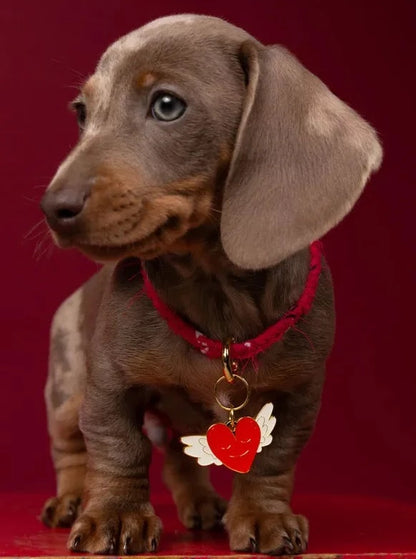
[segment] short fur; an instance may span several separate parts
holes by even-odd
[[[204,357],[171,332],[141,290],[140,260],[164,302],[207,335],[222,341],[232,335],[238,342],[259,334],[295,303],[304,288],[309,262],[308,245],[335,225],[352,208],[368,177],[381,163],[381,149],[374,130],[281,46],[266,47],[241,30],[217,18],[189,15],[159,19],[118,40],[106,51],[75,102],[86,105],[87,116],[78,144],[59,168],[41,203],[58,245],[75,247],[97,261],[107,261],[102,270],[63,303],[54,318],[51,335],[50,368],[46,396],[53,457],[57,474],[57,496],[46,503],[42,518],[50,526],[72,526],[69,549],[97,553],[137,553],[156,550],[162,526],[149,502],[148,470],[152,446],[142,429],[146,408],[156,408],[168,416],[177,435],[202,434],[213,421],[227,420],[215,402],[213,386],[221,374],[220,362]],[[232,550],[255,550],[269,554],[300,553],[307,547],[308,527],[305,517],[293,514],[290,505],[296,461],[313,428],[320,403],[326,360],[333,342],[334,314],[330,272],[324,262],[314,303],[308,315],[279,342],[258,357],[258,372],[249,363],[243,372],[253,391],[245,413],[255,415],[266,401],[274,402],[278,423],[272,444],[256,457],[251,473],[235,476],[232,497],[228,505],[213,490],[206,471],[183,453],[177,437],[166,443],[164,479],[172,491],[182,522],[189,528],[213,529],[223,517]],[[187,110],[180,119],[167,123],[155,120],[148,109],[156,91],[174,92],[187,102]]]

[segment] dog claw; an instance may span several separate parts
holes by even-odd
[[[80,498],[73,495],[62,495],[64,496],[51,498],[45,505],[41,515],[41,519],[43,523],[50,527],[68,527],[72,525],[77,516],[79,507],[81,500]]]
[[[155,552],[157,549],[158,543],[156,539],[154,537],[151,542],[151,546],[150,550],[151,552]]]
[[[288,553],[292,553],[294,551],[294,547],[293,543],[289,537],[290,536],[285,536],[282,538],[284,543],[283,548],[284,551]]]
[[[251,553],[252,551],[253,553],[257,551],[257,543],[255,538],[251,537],[250,540]]]
[[[116,549],[116,542],[117,544],[115,537],[112,537],[110,540],[109,545],[106,551],[106,553],[112,555],[115,553]]]
[[[82,536],[78,535],[73,539],[71,546],[70,546],[73,551],[79,551],[80,549],[81,537]]]
[[[130,548],[131,538],[129,535],[125,540],[123,546],[123,553],[126,555],[130,554],[131,550]]]
[[[302,543],[301,535],[299,531],[297,530],[296,529],[295,536],[295,540],[296,546],[301,547]]]
[[[215,515],[216,522],[221,524],[224,516],[224,513],[220,511],[217,511]]]

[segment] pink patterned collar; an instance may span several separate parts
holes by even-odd
[[[285,333],[299,321],[311,308],[316,292],[322,265],[322,245],[320,241],[316,241],[310,245],[310,265],[308,275],[304,289],[297,303],[290,309],[275,323],[269,327],[256,337],[243,342],[231,343],[230,348],[230,358],[237,360],[245,360],[254,358],[273,344],[281,340]],[[143,265],[141,271],[144,282],[144,290],[161,316],[167,323],[169,327],[175,334],[180,336],[204,355],[213,359],[222,358],[223,341],[215,340],[209,338],[186,322],[176,314],[162,301],[151,283]]]

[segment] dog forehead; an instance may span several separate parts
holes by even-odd
[[[137,52],[151,40],[160,37],[166,36],[167,31],[173,32],[178,31],[184,27],[192,24],[195,20],[196,16],[190,15],[181,15],[177,16],[169,16],[152,21],[145,25],[121,37],[111,45],[108,48],[103,55],[99,64],[105,63],[111,58],[116,58],[121,57],[130,52]]]
[[[157,48],[164,44],[169,44],[173,46],[192,46],[196,42],[200,45],[205,41],[211,39],[227,42],[233,41],[240,42],[252,37],[245,31],[219,18],[208,16],[189,14],[168,16],[155,20],[123,36],[109,46],[102,56],[96,68],[96,72],[108,74],[117,68],[129,55],[133,55],[148,48],[150,54],[150,46]],[[194,46],[195,52],[198,47]]]

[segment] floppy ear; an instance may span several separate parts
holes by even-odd
[[[322,236],[348,213],[359,196],[371,172],[380,166],[382,151],[375,132],[360,116],[338,98],[315,76],[308,71],[284,48],[277,46],[266,47],[247,40],[241,47],[242,64],[246,71],[248,82],[242,116],[224,192],[221,225],[221,236],[224,249],[230,260],[242,268],[257,269],[272,266]]]

